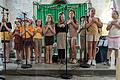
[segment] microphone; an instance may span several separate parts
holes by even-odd
[[[27,15],[27,12],[25,11],[21,11],[21,9],[18,9],[20,12],[21,13],[25,15]]]
[[[10,10],[0,5],[1,8],[7,11],[8,11]]]
[[[27,15],[27,13],[26,12],[22,12],[22,14]]]

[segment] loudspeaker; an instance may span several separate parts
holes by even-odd
[[[90,65],[85,63],[83,63],[79,65],[81,66],[79,67],[86,68],[90,68]]]
[[[57,63],[58,59],[58,55],[53,55],[52,58],[53,63]]]

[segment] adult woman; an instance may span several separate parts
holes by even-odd
[[[95,9],[94,8],[90,8],[89,11],[89,16],[86,23],[87,33],[88,47],[88,53],[89,57],[88,64],[91,65],[91,63],[94,67],[96,64],[95,58],[96,56],[96,46],[100,36],[99,35],[98,28],[101,28],[103,24],[102,23],[99,18],[95,17]]]
[[[65,56],[66,42],[66,37],[67,29],[65,23],[65,17],[63,12],[59,13],[58,19],[58,23],[54,26],[57,26],[54,28],[56,28],[57,42],[58,56],[58,63],[64,63],[65,61]]]
[[[45,35],[45,62],[49,64],[53,63],[52,62],[52,46],[54,42],[54,36],[56,32],[55,33],[55,28],[52,16],[51,14],[48,14],[46,18],[46,24],[44,28],[43,27],[44,30],[43,31]]]
[[[69,37],[70,51],[70,63],[76,63],[76,43],[77,33],[78,25],[79,27],[78,23],[75,18],[75,11],[71,10],[69,12],[69,18],[67,22],[67,24],[69,31]]]

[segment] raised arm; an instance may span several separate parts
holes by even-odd
[[[120,29],[120,22],[118,23],[114,23],[112,24],[116,26],[114,27],[118,27],[116,28]]]
[[[5,25],[4,25],[9,32],[11,31],[12,27],[11,23],[5,23]]]
[[[51,31],[55,34],[56,34],[55,25],[54,27],[53,25],[49,27]],[[53,27],[52,28],[52,26],[53,26]]]
[[[111,22],[109,22],[106,29],[107,31],[111,29],[112,27],[112,26]]]
[[[94,19],[89,19],[87,20],[86,21],[86,28],[88,28],[94,23],[93,20]]]
[[[43,30],[43,34],[47,34],[45,33],[48,31],[48,27],[45,27],[44,25]]]
[[[76,30],[77,28],[78,30],[79,25],[77,21],[76,23],[72,20],[71,22]]]
[[[99,26],[97,27],[102,28],[103,24],[99,18],[96,18],[99,20],[94,22]]]

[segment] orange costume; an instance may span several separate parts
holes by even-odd
[[[22,35],[22,37],[24,41],[24,46],[30,46],[32,43],[32,39],[33,35],[29,34],[34,32],[34,30],[32,26],[30,26],[26,27],[26,31],[24,26],[23,25],[21,28],[20,26],[20,32]],[[31,33],[29,33],[29,32],[30,32]]]

